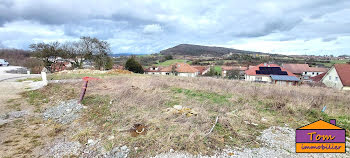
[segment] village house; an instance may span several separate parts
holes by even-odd
[[[188,64],[184,63],[175,63],[175,64],[165,67],[163,67],[153,66],[146,69],[145,70],[145,74],[150,74],[167,75],[171,75],[189,77],[195,77],[200,74],[200,71],[197,69],[193,67]]]
[[[328,70],[326,68],[316,67],[309,67],[309,65],[307,64],[283,64],[282,67],[296,75],[302,82],[310,82],[312,81],[311,77],[314,77],[323,73],[326,73]]]
[[[51,72],[57,72],[65,70],[70,69],[74,66],[72,64],[69,60],[63,59],[58,59],[54,61],[51,65]]]
[[[152,66],[147,68],[144,70],[145,75],[146,74],[160,75],[163,73],[160,71],[163,67],[156,66]]]
[[[245,70],[248,70],[248,67],[236,66],[224,66],[220,67],[222,68],[222,77],[226,77],[227,76],[227,72],[233,70],[239,71],[240,77],[240,79],[244,79],[245,75]]]
[[[324,84],[328,87],[335,88],[341,90],[350,90],[350,64],[335,64],[324,76],[321,81]]]
[[[210,71],[210,66],[204,66],[196,65],[191,66],[199,71],[199,74],[197,75],[203,75]]]
[[[324,77],[326,73],[323,73],[316,76],[312,77],[309,78],[313,81],[311,82],[317,83],[321,82],[322,78]]]
[[[283,68],[276,64],[270,64],[264,63],[256,66],[250,67],[249,68],[249,69],[245,71],[245,79],[246,81],[259,82],[269,83],[283,85],[296,85],[299,83],[300,79],[295,75],[291,72]]]

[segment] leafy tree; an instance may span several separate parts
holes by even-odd
[[[176,70],[176,64],[172,65],[172,68],[171,73],[175,75],[176,77],[178,74],[178,72]]]
[[[216,71],[214,67],[210,67],[209,73],[208,71],[205,75],[206,76],[220,76],[220,74]]]
[[[171,55],[167,55],[163,58],[165,58],[165,60],[172,60],[173,58],[173,56]]]
[[[109,57],[107,58],[107,62],[105,68],[107,70],[108,70],[112,69],[114,64],[113,58]]]
[[[227,78],[232,79],[240,79],[240,71],[238,70],[230,70],[226,72],[227,76],[226,74]]]
[[[126,69],[135,73],[142,73],[140,74],[144,73],[144,72],[143,68],[139,62],[138,63],[133,55],[132,57],[127,60],[125,65],[125,69]]]

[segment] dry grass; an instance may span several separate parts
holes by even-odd
[[[319,119],[323,119],[327,121],[331,118],[336,118],[338,125],[346,128],[349,134],[350,108],[350,97],[347,93],[326,88],[312,88],[304,86],[296,87],[288,87],[209,78],[188,78],[165,76],[131,75],[119,75],[114,77],[106,78],[102,80],[90,82],[84,104],[89,106],[81,120],[81,131],[76,138],[85,143],[88,138],[98,138],[104,141],[107,150],[113,146],[126,145],[131,148],[131,156],[150,155],[169,151],[170,149],[187,151],[193,154],[210,154],[227,146],[241,146],[258,147],[259,143],[256,138],[262,130],[274,125],[284,126],[286,124],[294,128]],[[56,96],[50,98],[50,102],[60,99],[78,98],[82,83],[70,83],[68,84],[57,84],[49,86],[45,91],[46,96]],[[190,108],[198,112],[197,116],[174,115],[166,112],[166,109],[178,104]],[[147,134],[136,137],[132,137],[125,131],[137,123],[148,125]],[[216,116],[220,117],[211,135],[205,136],[212,126]],[[328,106],[324,114],[320,112],[324,105]],[[83,131],[89,126],[89,132]],[[107,138],[114,135],[112,140]],[[92,126],[86,122],[93,122]]]

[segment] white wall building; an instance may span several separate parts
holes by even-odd
[[[325,75],[320,81],[328,87],[334,88],[340,90],[350,90],[350,64],[335,64]]]

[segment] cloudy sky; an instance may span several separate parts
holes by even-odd
[[[339,55],[346,54],[350,55],[350,0],[251,0],[231,0],[227,1],[221,0],[132,0],[16,0],[0,0],[0,47],[28,49],[28,45],[32,43],[58,41],[76,40],[81,36],[89,36],[96,37],[109,42],[114,53],[156,53],[164,49],[183,43],[219,46],[271,53],[290,54]]]

